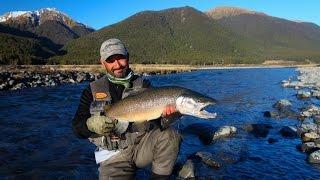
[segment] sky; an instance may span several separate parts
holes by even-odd
[[[315,23],[320,26],[320,14],[318,13],[320,9],[320,0],[307,0],[303,1],[299,0],[183,0],[106,0],[0,0],[0,16],[11,11],[32,11],[49,7],[58,9],[77,21],[85,24],[97,30],[104,27],[121,21],[139,12],[147,10],[159,10],[176,7],[190,6],[204,12],[220,6],[230,6],[243,8],[268,14],[268,15],[292,20],[296,20]]]

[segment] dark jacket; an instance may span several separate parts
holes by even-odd
[[[87,86],[83,91],[81,96],[79,105],[75,115],[72,121],[72,124],[73,130],[76,136],[80,138],[88,138],[93,135],[96,134],[90,131],[89,131],[87,127],[86,122],[89,117],[91,117],[90,110],[90,105],[93,100],[93,98],[90,86]],[[122,94],[125,88],[121,85],[114,84],[110,82],[109,83],[109,91],[112,99],[111,104],[115,103],[120,100],[122,99]],[[149,81],[145,80],[144,79],[142,87],[145,88],[151,87],[151,85]],[[132,82],[133,81],[140,76],[135,75],[132,79]]]

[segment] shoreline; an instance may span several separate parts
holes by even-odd
[[[105,69],[99,65],[21,65],[17,66],[9,65],[2,65],[0,68],[0,91],[7,90],[15,90],[43,86],[54,86],[71,83],[71,84],[80,83],[86,81],[94,81],[105,74]],[[319,64],[295,65],[256,65],[248,64],[220,66],[205,66],[158,64],[150,64],[146,65],[142,64],[133,64],[129,66],[132,68],[135,73],[145,76],[152,75],[172,74],[202,70],[227,69],[237,69],[260,68],[296,68],[319,67]]]
[[[140,73],[163,74],[184,72],[188,72],[198,70],[231,69],[238,69],[261,68],[290,68],[311,67],[315,67],[320,66],[320,64],[302,64],[296,65],[272,64],[268,65],[264,64],[240,64],[218,65],[213,66],[211,65],[186,65],[164,64],[130,64],[130,68],[135,72]],[[21,72],[21,71],[38,72],[53,72],[58,71],[56,72],[63,71],[67,72],[74,71],[80,72],[103,73],[105,70],[101,66],[102,65],[95,65],[0,65],[0,71]]]

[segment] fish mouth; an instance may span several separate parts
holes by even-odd
[[[201,117],[199,118],[210,119],[216,118],[217,114],[218,113],[214,113],[206,111],[205,108],[210,105],[214,105],[216,103],[211,103],[211,102],[209,103],[205,103],[199,108],[197,114],[196,112],[196,116]]]

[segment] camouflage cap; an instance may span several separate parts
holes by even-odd
[[[127,50],[124,45],[119,39],[113,38],[111,39],[109,39],[103,42],[101,46],[100,51],[101,60],[106,60],[111,56],[117,54],[125,55],[127,58],[128,54]]]

